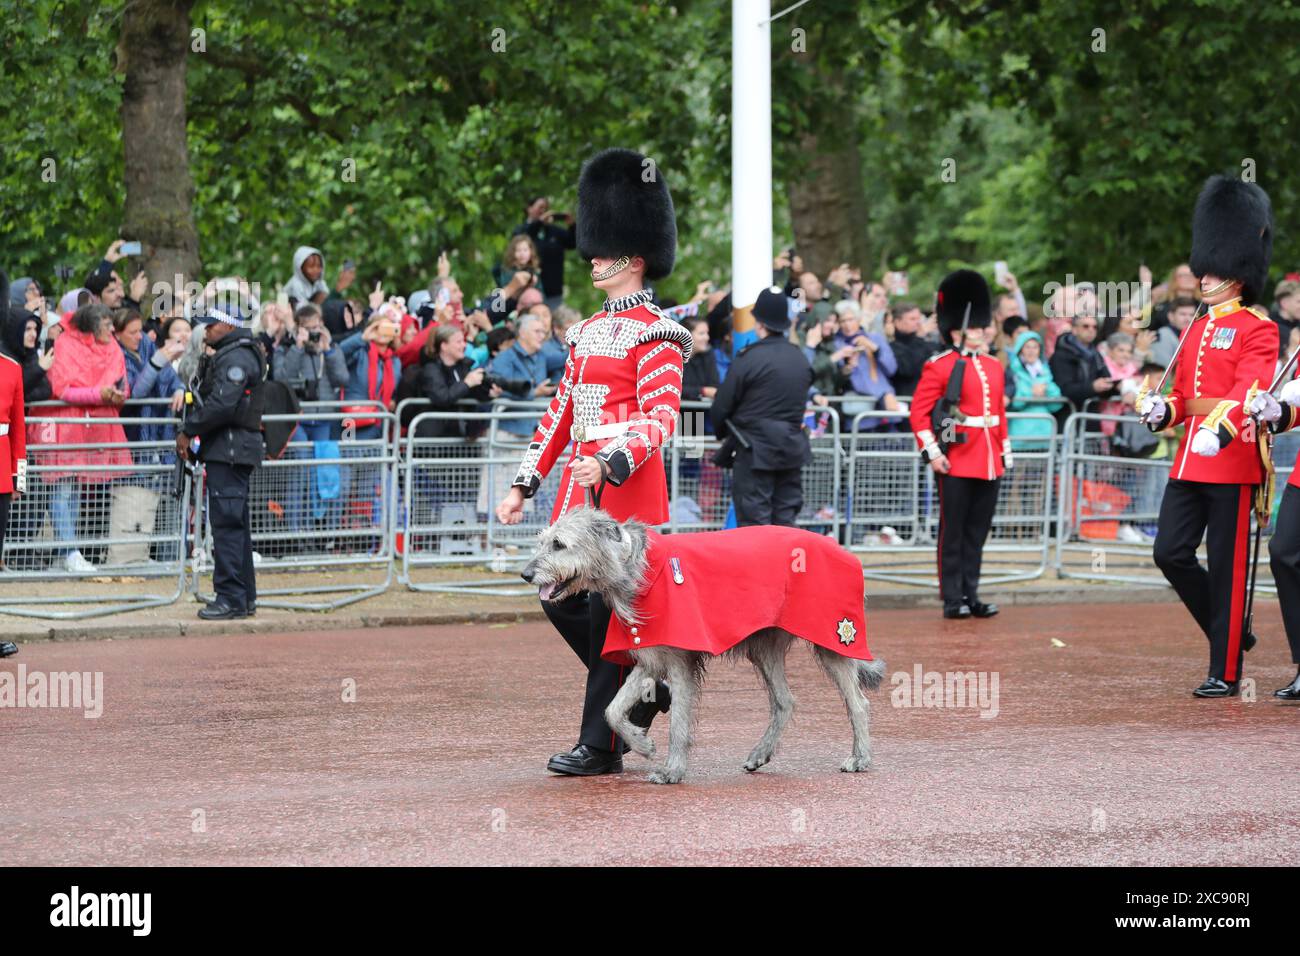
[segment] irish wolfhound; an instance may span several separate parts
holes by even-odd
[[[646,583],[649,536],[646,526],[633,520],[621,524],[602,510],[584,507],[570,512],[540,534],[536,552],[521,573],[525,580],[538,586],[542,601],[557,601],[583,590],[599,592],[612,613],[635,633],[643,625],[636,601]],[[650,700],[656,680],[664,680],[672,691],[667,764],[653,769],[649,778],[654,783],[679,783],[685,776],[699,691],[707,664],[713,653],[661,645],[627,650],[635,666],[605,713],[607,723],[636,752],[648,758],[657,752],[645,730],[629,722],[629,712],[640,700]],[[785,675],[785,656],[797,635],[776,626],[761,626],[727,650],[723,656],[748,659],[756,668],[769,694],[770,724],[742,766],[751,773],[770,761],[793,711],[793,700]],[[853,734],[853,752],[841,765],[841,771],[856,772],[870,768],[869,703],[864,691],[876,689],[884,672],[884,661],[849,658],[809,639],[816,660],[835,685],[846,704]],[[771,528],[773,533],[804,535],[812,549],[837,546],[806,532]],[[804,587],[818,587],[817,577],[804,574]],[[680,585],[682,572],[675,558],[672,574]],[[709,582],[726,595],[729,581]],[[852,625],[842,639],[846,646],[855,639]],[[701,643],[676,636],[670,639],[689,645]],[[861,601],[861,590],[850,600]]]

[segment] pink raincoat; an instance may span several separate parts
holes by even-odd
[[[93,335],[77,331],[69,317],[62,319],[63,332],[55,341],[53,363],[48,373],[53,399],[66,403],[65,407],[35,408],[33,418],[112,419],[108,421],[79,421],[29,424],[28,444],[98,446],[65,450],[40,449],[40,463],[56,470],[43,473],[43,479],[50,482],[73,476],[85,483],[100,483],[127,476],[130,472],[104,470],[105,465],[131,465],[132,459],[126,447],[103,447],[109,445],[122,446],[127,440],[121,424],[116,421],[122,410],[102,401],[101,388],[115,385],[125,390],[126,369],[122,350],[114,339],[101,343]]]

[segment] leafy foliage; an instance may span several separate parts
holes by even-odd
[[[681,237],[678,271],[661,292],[682,299],[701,277],[725,283],[729,269],[729,11],[723,2],[620,0],[587,5],[550,0],[468,3],[457,0],[314,0],[300,5],[200,0],[192,18],[203,48],[189,57],[189,137],[197,221],[206,273],[241,272],[269,284],[288,278],[293,249],[304,242],[326,249],[330,274],[345,257],[359,262],[359,291],[379,276],[403,294],[426,284],[439,251],[448,248],[468,293],[481,293],[528,196],[549,193],[557,210],[572,210],[578,164],[596,148],[617,144],[643,149],[659,163],[675,193]],[[929,0],[814,0],[773,23],[775,222],[782,243],[790,226],[784,189],[807,169],[800,142],[856,140],[862,167],[858,188],[865,200],[866,271],[908,267],[918,296],[952,265],[1009,259],[1027,293],[1068,273],[1100,281],[1130,279],[1141,260],[1161,274],[1185,255],[1194,194],[1209,173],[1252,171],[1272,196],[1278,220],[1274,273],[1300,260],[1300,239],[1287,221],[1300,189],[1288,172],[1300,166],[1296,108],[1287,94],[1300,70],[1289,43],[1300,25],[1300,7],[1233,0],[1188,4],[1167,0]],[[122,5],[75,0],[0,0],[0,112],[9,119],[0,169],[0,251],[10,274],[36,274],[51,285],[56,264],[70,263],[79,279],[120,229],[123,184],[116,48]],[[591,308],[596,298],[571,258],[568,285],[578,305]],[[945,159],[955,163],[955,180],[941,177]]]

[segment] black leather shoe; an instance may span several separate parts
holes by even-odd
[[[599,750],[580,743],[570,751],[554,755],[547,764],[547,770],[561,775],[590,776],[611,773],[621,773],[623,769],[622,755],[612,751]]]
[[[256,616],[257,606],[255,601],[248,605],[246,616],[251,618]],[[206,606],[210,606],[222,599],[215,598],[214,599],[201,602]]]
[[[1257,636],[1252,632],[1248,632],[1242,640],[1242,647],[1244,652],[1249,652],[1257,643]]]
[[[249,616],[245,609],[234,607],[219,598],[208,604],[198,612],[198,618],[205,620],[227,620],[242,619]]]
[[[650,701],[638,701],[631,709],[628,714],[628,718],[631,723],[648,731],[654,718],[658,714],[667,712],[671,704],[671,692],[666,684],[660,681],[656,682],[655,699]]]
[[[1274,697],[1281,700],[1292,701],[1300,701],[1300,672],[1298,672],[1295,679],[1286,687],[1279,689],[1274,692]]]
[[[989,618],[999,614],[999,609],[996,604],[975,602],[969,605],[971,614],[976,618]]]
[[[956,607],[945,607],[943,613],[944,619],[952,619],[965,620],[972,617],[972,613],[971,608],[964,604]]]
[[[1238,692],[1238,681],[1228,682],[1215,678],[1207,678],[1205,682],[1193,691],[1194,696],[1205,698],[1222,698],[1236,696]]]
[[[0,658],[12,656],[18,652],[18,647],[14,642],[6,641],[0,641]]]

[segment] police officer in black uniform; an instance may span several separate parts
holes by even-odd
[[[753,308],[758,340],[737,354],[709,409],[717,436],[735,444],[733,495],[738,526],[775,524],[794,526],[803,502],[801,469],[812,457],[810,444],[802,425],[813,376],[812,367],[800,349],[787,339],[791,323],[787,298],[779,286],[761,291]]]
[[[267,363],[260,347],[256,344],[241,313],[235,307],[209,307],[198,320],[205,325],[205,344],[216,351],[201,360],[195,380],[186,396],[186,413],[176,439],[178,454],[193,458],[192,439],[199,438],[198,457],[205,465],[207,497],[213,543],[215,599],[197,614],[205,620],[231,620],[255,614],[256,595],[248,498],[251,474],[265,456],[261,424]]]

